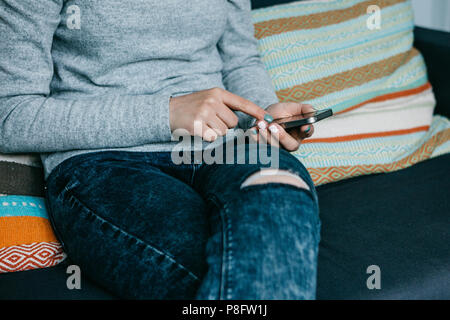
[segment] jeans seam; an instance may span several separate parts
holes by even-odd
[[[232,258],[232,239],[231,222],[229,216],[229,210],[227,204],[222,204],[220,200],[213,194],[210,194],[206,200],[213,202],[212,203],[218,208],[221,225],[222,247],[221,269],[219,291],[218,300],[224,300],[224,298],[231,299],[232,293],[232,272],[231,274],[233,256]]]
[[[44,201],[46,205],[46,208],[48,212],[48,216],[50,224],[55,235],[57,239],[61,245],[63,252],[65,252],[64,242],[63,242],[58,230],[56,227],[56,226],[53,219],[53,212],[50,205],[49,198],[49,193],[47,185],[47,181],[46,183],[45,192],[45,196]]]
[[[224,255],[226,258],[225,263],[223,263],[223,270],[225,270],[225,281],[223,285],[225,290],[223,291],[226,296],[227,300],[232,299],[232,293],[233,277],[232,272],[233,256],[232,252],[233,244],[232,227],[229,215],[229,210],[227,205],[225,204],[222,210],[223,214],[224,225],[223,236],[225,241],[224,242],[223,251],[224,249]]]
[[[70,198],[77,202],[90,214],[102,222],[106,223],[128,237],[136,240],[136,243],[140,243],[160,255],[165,257],[171,261],[174,265],[181,269],[186,271],[186,273],[197,281],[200,281],[199,277],[195,275],[195,274],[169,254],[164,251],[159,249],[153,245],[148,243],[137,237],[125,231],[121,228],[117,226],[113,223],[97,214],[87,206],[71,191],[67,189],[68,199],[70,203]]]

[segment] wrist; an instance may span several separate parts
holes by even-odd
[[[176,107],[177,101],[177,97],[170,96],[169,101],[169,123],[171,132],[174,130],[175,126],[175,120],[174,111]]]

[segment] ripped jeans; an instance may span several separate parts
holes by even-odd
[[[300,176],[310,189],[283,183],[270,183],[243,185],[247,178],[269,166],[261,163],[207,164],[203,163],[173,164],[170,152],[101,151],[78,155],[64,161],[53,170],[46,182],[46,196],[50,219],[57,237],[68,255],[81,269],[84,275],[122,298],[139,299],[315,299],[318,247],[320,237],[320,225],[317,194],[307,170],[296,158],[286,151],[271,147],[268,152],[279,152],[278,168]],[[249,151],[253,145],[245,143],[245,150]],[[234,160],[240,153],[235,152]]]

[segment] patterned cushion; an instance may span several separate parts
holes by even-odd
[[[447,119],[433,115],[435,100],[427,77],[425,64],[421,55],[413,46],[413,12],[410,0],[357,0],[319,1],[297,2],[253,10],[253,20],[261,57],[272,79],[280,101],[291,101],[309,103],[319,109],[331,107],[336,115],[315,125],[315,135],[304,142],[300,149],[293,154],[303,162],[310,172],[316,185],[327,183],[358,175],[397,170],[434,156],[450,151],[450,124]],[[376,14],[367,9],[374,5],[379,6],[380,28],[368,28]]]
[[[39,268],[53,266],[65,259],[65,255],[53,232],[46,210],[43,191],[44,180],[39,158],[34,155],[6,155],[0,154],[0,273],[29,270]]]

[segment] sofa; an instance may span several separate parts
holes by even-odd
[[[450,299],[450,154],[445,154],[396,172],[366,175],[322,185],[318,187],[320,211],[322,226],[318,268],[317,299]],[[66,285],[67,277],[66,268],[72,264],[69,258],[54,267],[18,272],[0,274],[0,299],[116,299],[118,298],[82,274],[81,289],[69,290]],[[450,54],[450,33],[416,27],[414,31],[414,45],[424,55],[429,77],[437,102],[435,113],[450,117],[450,65],[448,61]],[[254,9],[289,2],[281,0],[259,0],[252,3]],[[379,273],[379,285],[374,288],[368,284],[374,271],[370,266],[377,266]]]

